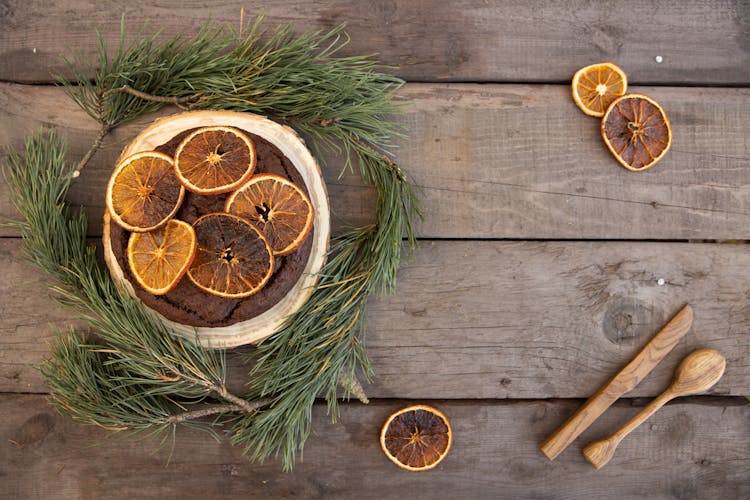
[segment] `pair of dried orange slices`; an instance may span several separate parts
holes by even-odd
[[[109,181],[106,198],[108,210],[113,220],[131,233],[127,250],[129,266],[137,282],[150,294],[163,295],[174,289],[185,274],[197,286],[208,293],[226,298],[244,298],[257,292],[269,281],[274,269],[274,257],[290,254],[300,246],[312,228],[314,212],[310,200],[303,191],[286,178],[271,174],[253,175],[256,165],[255,143],[244,133],[232,127],[214,126],[197,129],[187,135],[177,147],[174,158],[156,151],[140,152],[120,161]],[[185,196],[185,189],[202,196],[230,193],[223,212],[204,215],[191,224],[175,218]]]
[[[662,107],[650,97],[640,94],[627,94],[627,77],[623,70],[614,64],[607,62],[584,67],[575,73],[572,83],[572,93],[574,101],[581,110],[588,115],[602,118],[601,131],[603,139],[608,148],[622,166],[631,171],[643,171],[651,167],[661,160],[671,146],[671,125]]]

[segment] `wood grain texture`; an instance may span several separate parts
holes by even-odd
[[[0,489],[10,498],[258,498],[384,499],[389,498],[538,498],[571,499],[608,497],[623,498],[691,499],[746,498],[749,494],[750,406],[728,406],[680,402],[668,405],[644,428],[623,443],[611,466],[596,472],[581,456],[579,441],[555,462],[550,462],[536,449],[536,443],[576,404],[561,402],[503,403],[433,402],[450,419],[455,435],[455,445],[434,471],[417,474],[399,469],[384,456],[378,444],[378,430],[389,414],[409,402],[395,402],[343,405],[340,421],[332,425],[323,404],[313,408],[313,434],[306,445],[304,458],[290,474],[283,474],[277,461],[251,465],[237,450],[198,431],[178,430],[176,446],[170,456],[169,446],[154,454],[154,442],[115,437],[99,429],[80,425],[55,413],[39,395],[0,395]],[[584,436],[581,442],[603,434],[633,414],[635,409],[623,403],[612,408]]]
[[[604,146],[600,133],[600,121],[582,114],[574,104],[567,86],[451,85],[413,85],[406,88],[403,96],[413,103],[413,112],[404,117],[412,140],[399,151],[399,159],[423,191],[426,218],[418,230],[422,236],[472,238],[689,239],[711,234],[713,238],[738,238],[750,228],[745,222],[750,211],[750,151],[747,143],[744,123],[750,115],[750,91],[744,88],[723,90],[632,87],[632,91],[650,95],[663,105],[673,124],[673,148],[656,167],[644,172],[632,173],[621,167]]]
[[[397,73],[408,80],[549,82],[568,80],[577,68],[596,62],[613,60],[624,68],[634,83],[747,84],[750,80],[750,7],[745,0],[634,0],[627,2],[590,2],[586,0],[489,2],[424,0],[254,1],[251,6],[237,0],[207,3],[196,0],[134,1],[125,4],[112,0],[99,1],[94,10],[86,0],[49,1],[39,0],[7,0],[0,5],[0,79],[8,81],[48,81],[51,73],[63,70],[59,54],[80,50],[87,59],[95,59],[96,28],[113,47],[118,39],[120,18],[125,15],[132,36],[144,21],[150,21],[153,30],[162,30],[165,36],[194,32],[209,19],[239,27],[240,7],[245,6],[246,23],[250,15],[267,14],[268,27],[292,22],[298,30],[329,29],[345,21],[352,41],[343,54],[378,53],[385,64],[401,66]],[[662,56],[663,63],[656,63],[656,55]]]
[[[668,384],[678,360],[697,347],[714,347],[728,356],[727,373],[713,393],[746,395],[750,386],[744,375],[735,383],[729,381],[738,373],[748,371],[750,308],[746,307],[748,255],[744,245],[532,242],[507,243],[503,242],[425,242],[412,261],[402,268],[397,295],[373,302],[368,311],[371,330],[367,342],[376,367],[378,395],[400,397],[445,397],[449,394],[467,394],[466,387],[477,387],[474,397],[574,397],[588,397],[631,358],[686,302],[694,305],[695,321],[692,330],[630,395],[656,395]],[[404,386],[398,393],[389,389]]]
[[[413,179],[423,197],[424,220],[417,228],[421,238],[703,239],[750,239],[750,144],[746,139],[750,126],[750,89],[634,88],[659,100],[671,118],[674,137],[672,149],[658,165],[646,172],[634,173],[623,169],[605,148],[599,132],[599,121],[582,114],[573,103],[567,86],[475,85],[410,84],[401,93],[410,102],[405,115],[399,118],[412,136],[398,148],[398,161]],[[43,126],[57,126],[67,131],[72,159],[81,158],[96,136],[96,125],[56,88],[0,84],[0,144],[19,146],[27,134]],[[358,175],[348,172],[340,178],[341,160],[332,158],[322,170],[331,198],[334,231],[348,224],[361,224],[373,219],[374,191],[362,185]],[[117,144],[97,154],[71,192],[71,203],[89,208],[92,222],[91,234],[100,234],[104,186],[122,145],[145,125],[146,121],[123,128],[110,139]],[[0,179],[0,217],[14,217],[6,186]],[[9,228],[0,228],[0,235],[16,234]]]
[[[447,242],[425,242],[400,270],[397,294],[372,301],[368,309],[367,348],[376,374],[374,383],[366,388],[368,396],[392,398],[586,398],[622,367],[686,303],[694,304],[695,322],[690,332],[629,396],[650,398],[665,389],[679,360],[696,347],[715,347],[727,357],[727,373],[711,393],[717,395],[749,395],[750,391],[750,313],[746,272],[750,265],[750,255],[744,245],[581,242],[569,243]],[[44,278],[22,261],[16,239],[0,239],[0,267],[7,277],[0,285],[0,392],[45,392],[41,376],[28,365],[45,356],[45,345],[53,335],[48,323],[63,324],[71,315],[51,302],[44,287]],[[229,380],[239,390],[248,370],[235,362]]]

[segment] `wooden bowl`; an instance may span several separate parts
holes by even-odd
[[[251,319],[222,327],[195,327],[174,322],[149,308],[152,313],[171,330],[192,339],[196,337],[203,346],[214,348],[226,348],[258,342],[271,334],[282,326],[288,316],[297,311],[311,295],[318,273],[324,265],[329,245],[330,227],[330,215],[327,192],[318,164],[295,131],[259,115],[226,111],[196,111],[183,113],[160,119],[144,130],[122,151],[120,159],[142,151],[148,151],[166,143],[181,132],[199,127],[218,125],[232,126],[260,136],[276,146],[293,164],[305,182],[315,213],[312,248],[303,273],[287,294],[270,309]],[[129,294],[136,297],[133,286],[125,277],[112,249],[109,231],[109,214],[105,213],[103,240],[105,260],[116,283]]]

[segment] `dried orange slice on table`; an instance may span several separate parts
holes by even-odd
[[[256,163],[255,146],[251,139],[238,129],[224,126],[213,126],[198,129],[189,134],[178,146],[175,152],[175,171],[180,181],[188,190],[201,195],[221,194],[234,190],[246,181],[253,173]]]
[[[130,268],[137,282],[148,292],[155,295],[164,295],[173,289],[184,275],[193,260],[196,253],[196,235],[191,225],[187,223],[173,218],[163,227],[153,231],[144,233],[131,233],[127,249],[127,257]]]
[[[248,221],[230,214],[215,213],[204,215],[192,224],[196,234],[198,249],[194,260],[188,271],[188,277],[197,286],[208,293],[227,298],[243,298],[258,292],[270,280],[274,267],[274,258],[267,241],[260,231]]]
[[[106,194],[106,204],[112,219],[119,225],[132,232],[143,232],[150,231],[162,226],[175,215],[182,202],[185,190],[174,174],[172,159],[167,155],[156,152],[141,152],[125,158],[115,169],[108,183]]]
[[[275,255],[287,255],[299,247],[308,235],[313,225],[314,211],[308,196],[298,187],[290,181],[280,176],[272,174],[261,174],[255,176],[226,200],[225,211],[246,219],[255,224],[266,237]]]
[[[602,117],[612,102],[627,91],[627,77],[623,70],[614,64],[606,62],[587,66],[575,72],[572,83],[572,93],[574,101],[581,110],[589,116]]]
[[[671,126],[666,114],[660,105],[648,96],[637,94],[629,94],[619,98],[612,103],[603,118],[601,128],[604,142],[615,157],[626,169],[633,171],[643,171],[655,165],[666,153],[671,145],[672,137]]]
[[[433,468],[447,455],[452,443],[452,429],[446,416],[436,409],[425,405],[415,405],[400,410],[392,414],[385,423],[381,431],[380,440],[382,450],[390,460],[403,469],[414,471],[420,471]]]

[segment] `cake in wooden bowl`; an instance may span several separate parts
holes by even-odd
[[[123,151],[108,185],[103,237],[105,259],[113,277],[126,292],[140,299],[157,318],[177,333],[198,338],[202,345],[219,348],[258,342],[278,329],[309,297],[326,257],[330,232],[330,219],[327,193],[317,163],[294,130],[257,115],[222,111],[195,111],[163,118],[141,132]]]

